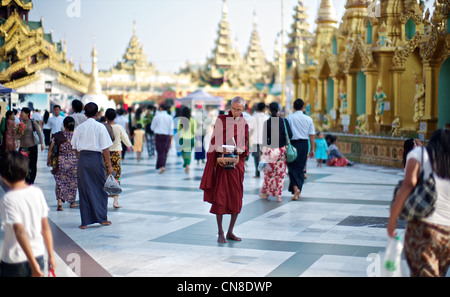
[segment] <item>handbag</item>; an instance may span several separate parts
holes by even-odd
[[[422,151],[421,162],[418,177],[418,181],[411,193],[406,200],[404,204],[400,214],[400,218],[409,221],[415,220],[427,217],[432,214],[435,209],[435,205],[437,198],[437,196],[433,174],[430,174],[429,178],[424,178],[423,161],[424,148],[422,146]],[[398,190],[400,189],[403,181],[399,181],[394,190],[394,195],[391,205],[391,208],[396,198]]]
[[[39,145],[41,143],[39,135],[39,134],[38,130],[37,132],[34,125],[34,121],[32,120],[31,119],[33,131],[33,137],[34,143],[35,145]]]
[[[283,118],[284,130],[285,128],[286,142],[286,158],[288,163],[294,162],[296,160],[297,156],[297,150],[290,142],[289,135],[287,131],[287,127],[286,126],[285,121]]]
[[[118,180],[117,182],[112,174],[110,174],[107,179],[104,185],[104,191],[109,195],[117,195],[121,193],[122,191],[118,182]]]

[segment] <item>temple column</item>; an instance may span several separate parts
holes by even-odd
[[[318,87],[317,101],[318,99],[317,105],[316,112],[322,114],[324,114],[324,103],[323,105],[325,95],[324,86],[324,78],[320,77],[317,80],[318,84],[317,89]]]
[[[381,51],[379,57],[379,63],[381,72],[379,78],[381,80],[383,91],[386,95],[386,101],[383,116],[383,126],[390,126],[393,119],[392,116],[393,95],[392,88],[392,75],[389,70],[392,64],[392,60],[394,52],[392,51]],[[390,131],[390,128],[384,128]],[[373,96],[375,92],[371,95]]]
[[[346,73],[347,79],[347,115],[349,116],[348,127],[348,132],[353,133],[355,132],[355,128],[357,119],[356,102],[357,98],[357,77],[359,70],[357,69],[351,69]]]
[[[332,127],[335,128],[338,126],[340,116],[339,107],[340,106],[339,101],[339,87],[341,80],[341,78],[336,75],[332,77],[334,86],[333,101],[333,107],[331,112],[332,120]]]
[[[406,68],[404,67],[398,67],[394,69],[392,69],[393,73],[393,91],[392,96],[393,94],[392,102],[393,102],[392,106],[393,110],[393,118],[400,117],[401,120],[400,111],[400,101],[402,85],[402,75]]]
[[[438,61],[424,61],[425,83],[426,88],[425,99],[425,113],[423,118],[419,120],[419,138],[422,140],[430,138],[432,134],[437,128],[437,117],[438,113],[437,109],[438,99],[438,92],[439,74],[441,63]]]
[[[370,68],[363,71],[366,75],[366,109],[365,113],[367,118],[368,128],[371,134],[374,130],[375,117],[374,113],[375,107],[375,102],[373,101],[373,97],[376,90],[377,81],[378,75],[378,70],[375,68]]]
[[[313,113],[316,111],[315,102],[316,101],[315,97],[316,93],[317,83],[316,79],[313,77],[312,73],[314,72],[314,68],[312,68],[308,70],[309,74],[308,76],[309,78],[308,95],[309,95],[307,99],[308,100],[311,107],[311,113]]]
[[[306,74],[302,74],[300,81],[301,85],[300,92],[300,98],[304,100],[305,102],[307,94],[308,76]]]

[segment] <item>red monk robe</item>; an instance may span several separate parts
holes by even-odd
[[[200,185],[200,189],[204,190],[204,201],[208,202],[212,204],[210,212],[214,214],[231,214],[240,213],[242,207],[244,174],[245,172],[244,162],[249,153],[249,132],[248,125],[242,115],[235,120],[229,111],[228,115],[219,115],[214,127],[210,145],[207,155],[207,160]],[[239,161],[235,169],[225,169],[215,162],[222,144],[232,145],[236,145],[237,149],[235,151],[239,156]]]

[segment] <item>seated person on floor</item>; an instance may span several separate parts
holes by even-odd
[[[336,145],[337,137],[333,135],[331,135],[329,139],[330,140],[330,144],[328,148],[327,155],[328,153],[327,163],[325,163],[329,166],[335,166],[340,167],[349,166],[353,166],[354,164],[353,162],[348,160],[340,153],[338,148]]]

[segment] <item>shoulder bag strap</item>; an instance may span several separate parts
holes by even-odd
[[[422,145],[421,150],[421,163],[419,164],[419,168],[418,183],[419,183],[423,182],[424,178],[424,157],[423,159],[424,152],[424,148]]]
[[[286,141],[286,145],[289,145],[290,143],[289,135],[287,130],[286,123],[285,124],[286,119],[281,118],[283,122],[285,133]]]

